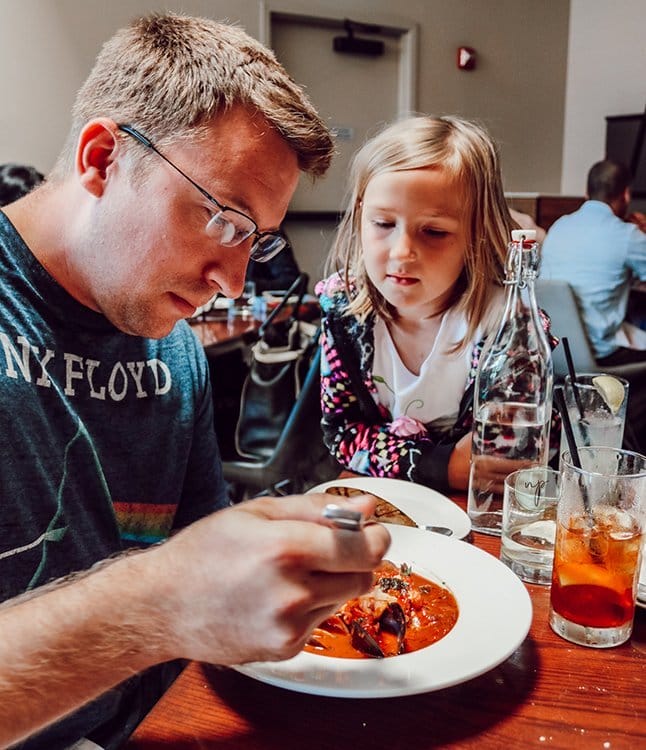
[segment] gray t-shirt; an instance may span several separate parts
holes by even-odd
[[[208,366],[201,345],[183,320],[166,338],[155,341],[120,333],[104,316],[78,303],[43,269],[4,214],[0,212],[0,531],[0,601],[77,570],[85,570],[97,561],[129,547],[161,542],[173,531],[227,504],[214,429]],[[68,736],[61,726],[24,745],[54,750],[92,733],[93,726],[110,720],[119,734],[140,720],[141,696],[160,692],[137,678],[81,712],[89,717]],[[99,731],[96,742],[107,747],[119,746]]]

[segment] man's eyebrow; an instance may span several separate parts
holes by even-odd
[[[267,232],[272,233],[277,233],[281,232],[281,226],[271,227],[264,229],[259,226],[256,218],[255,218],[253,210],[244,199],[232,196],[223,201],[212,191],[205,188],[209,194],[216,198],[224,206],[231,209],[240,211],[244,213],[256,223],[259,233],[262,234]]]

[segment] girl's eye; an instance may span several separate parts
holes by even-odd
[[[442,230],[434,229],[429,227],[423,229],[423,232],[426,236],[434,238],[443,238],[447,236],[449,232]]]
[[[382,219],[373,219],[371,223],[378,229],[391,229],[395,227],[395,222],[390,221]]]

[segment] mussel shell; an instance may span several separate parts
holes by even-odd
[[[353,621],[350,626],[351,632],[351,643],[353,647],[360,652],[375,658],[383,658],[385,655],[378,643],[362,626],[359,622]]]
[[[404,641],[406,630],[406,620],[404,611],[399,604],[395,602],[388,605],[384,610],[378,620],[378,632],[392,637],[385,637],[383,646],[356,620],[352,622],[350,626],[352,646],[362,653],[375,658],[383,658],[388,655],[394,655],[402,653],[404,646]]]
[[[400,604],[395,602],[388,605],[384,610],[379,619],[380,630],[394,634],[402,643],[405,636],[406,630],[406,619],[405,614]]]
[[[402,654],[404,647],[404,640],[406,633],[406,621],[405,614],[399,603],[390,603],[379,618],[379,631],[385,635],[389,634],[394,637],[395,642],[393,644],[393,639],[383,638],[382,651],[388,655]]]

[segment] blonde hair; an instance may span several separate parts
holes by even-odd
[[[160,147],[182,139],[200,139],[204,134],[204,128],[221,112],[235,105],[242,105],[264,116],[296,153],[300,170],[314,177],[326,172],[332,157],[333,145],[329,131],[302,90],[290,77],[276,59],[273,53],[236,26],[205,19],[169,13],[151,15],[134,21],[105,43],[89,76],[78,92],[73,109],[73,120],[66,144],[56,164],[54,175],[60,177],[71,171],[79,133],[86,122],[95,117],[108,117],[119,123],[132,124]]]
[[[367,185],[374,176],[384,173],[440,166],[452,178],[464,201],[464,214],[467,219],[466,234],[467,242],[464,271],[455,291],[454,304],[463,305],[467,315],[468,329],[463,340],[457,343],[458,348],[471,340],[487,306],[487,294],[491,284],[502,284],[507,247],[513,223],[504,196],[497,147],[484,128],[473,122],[454,116],[416,116],[391,124],[370,140],[357,152],[351,164],[347,208],[339,226],[333,247],[326,263],[326,274],[341,272],[350,298],[347,312],[363,319],[373,311],[388,319],[394,319],[396,312],[383,298],[370,281],[366,273],[361,244],[361,204]]]

